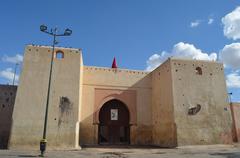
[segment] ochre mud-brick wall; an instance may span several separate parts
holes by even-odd
[[[233,121],[233,138],[234,142],[240,142],[240,103],[232,103],[230,104],[231,108]]]

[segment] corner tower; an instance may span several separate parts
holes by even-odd
[[[78,49],[56,47],[54,54],[52,74],[52,79],[50,88],[49,107],[48,117],[47,136],[48,146],[53,147],[78,147],[79,137],[79,116],[80,110],[82,67],[83,69],[82,52]],[[28,45],[25,49],[23,67],[18,88],[13,115],[13,122],[10,143],[10,148],[17,148],[21,146],[35,147],[39,146],[39,142],[42,137],[47,96],[48,85],[48,81],[50,73],[50,68],[52,48],[47,46],[36,46]]]
[[[165,147],[170,147],[186,145],[207,144],[227,144],[232,142],[232,123],[230,107],[228,101],[226,85],[224,74],[223,64],[221,63],[207,61],[187,60],[170,58],[152,72],[152,110],[153,132],[153,144]]]
[[[179,146],[183,145],[202,144],[227,144],[232,142],[232,123],[230,106],[229,106],[225,79],[224,74],[224,68],[222,63],[208,61],[186,60],[174,59],[170,59],[172,78],[173,98],[174,112],[174,116],[176,125],[177,135],[177,141]]]

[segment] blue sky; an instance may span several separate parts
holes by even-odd
[[[151,69],[154,67],[153,62],[160,64],[165,57],[163,50],[169,54],[176,54],[181,55],[187,52],[180,51],[182,47],[187,47],[190,51],[199,53],[194,57],[198,57],[205,53],[209,54],[214,53],[219,57],[219,52],[224,52],[235,54],[232,59],[240,59],[240,48],[233,49],[224,49],[225,46],[240,42],[240,36],[229,33],[224,33],[224,28],[229,22],[229,20],[224,24],[221,19],[236,9],[240,5],[240,1],[234,0],[151,0],[78,0],[53,0],[49,1],[45,0],[37,1],[23,0],[19,1],[8,0],[1,1],[0,10],[1,27],[0,32],[0,72],[5,72],[5,75],[0,73],[0,83],[6,84],[12,82],[6,76],[7,72],[12,72],[14,67],[14,60],[22,60],[17,54],[23,55],[25,44],[34,44],[47,45],[51,44],[51,38],[39,31],[39,25],[44,24],[50,27],[57,27],[63,30],[68,27],[74,31],[71,37],[58,38],[59,46],[83,48],[84,64],[88,65],[105,66],[110,67],[114,56],[117,58],[118,66],[122,68],[136,69],[145,70],[149,65]],[[229,80],[233,80],[233,83],[229,83],[229,92],[233,92],[233,101],[240,101],[240,65],[236,64],[232,68],[230,59],[226,59],[227,66],[225,70],[226,76]],[[234,18],[232,22],[240,29],[239,18]],[[214,59],[209,56],[209,60]],[[18,72],[20,71],[20,66]]]

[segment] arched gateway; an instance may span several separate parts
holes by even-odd
[[[118,100],[114,99],[105,103],[100,110],[99,115],[99,121],[98,140],[99,144],[106,144],[110,145],[115,144],[129,144],[130,142],[130,136],[129,115],[129,111],[126,105],[122,102]]]

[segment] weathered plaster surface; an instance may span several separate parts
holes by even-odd
[[[184,60],[171,59],[171,67],[173,90],[174,113],[174,117],[177,128],[177,137],[178,145],[203,144],[207,144],[232,143],[232,137],[231,133],[232,125],[231,113],[229,105],[228,100],[223,67],[223,64],[215,62]],[[193,115],[188,114],[189,109],[198,106],[196,105],[201,105],[201,110],[197,114]],[[197,74],[196,68],[201,67],[202,74]]]
[[[38,147],[42,137],[46,103],[49,74],[51,54],[51,48],[42,46],[29,46],[26,47],[24,56],[23,69],[21,74],[20,81],[16,98],[14,111],[13,114],[13,122],[10,145],[11,148],[25,147]],[[82,65],[81,60],[81,52],[77,49],[70,49],[57,47],[56,51],[60,50],[64,52],[64,58],[60,59],[54,58],[51,87],[50,92],[49,108],[47,132],[48,147],[76,147],[78,140],[78,127],[79,115],[80,69]]]
[[[155,69],[152,73],[152,118],[153,132],[152,130],[153,142],[151,142],[155,145],[165,147],[173,147],[177,146],[176,137],[176,127],[174,118],[173,97],[172,78],[170,60],[168,60],[159,67]]]

